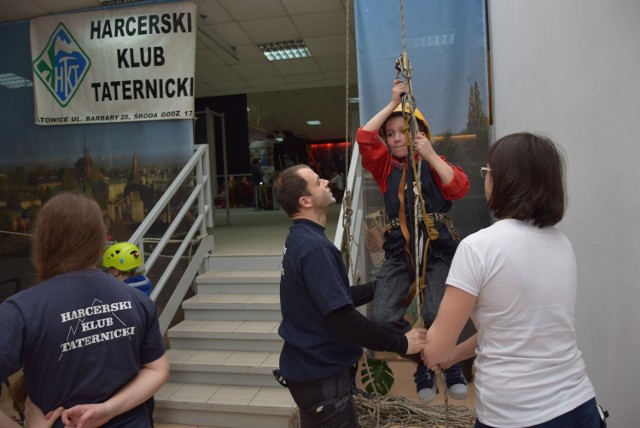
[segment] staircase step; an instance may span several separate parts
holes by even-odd
[[[199,275],[196,279],[198,294],[279,294],[280,271],[268,270],[245,270],[241,271],[209,271]]]
[[[270,352],[279,352],[282,347],[282,340],[278,333],[279,322],[275,321],[219,321],[185,320],[168,330],[168,335],[172,348],[187,349],[234,350]]]
[[[209,270],[196,278],[197,294],[181,303],[185,319],[168,330],[170,370],[170,379],[156,395],[154,419],[160,423],[222,428],[243,428],[254,426],[269,428],[280,428],[290,426],[290,419],[297,409],[288,391],[277,383],[271,372],[279,366],[279,356],[283,343],[277,332],[281,321],[279,290],[281,256],[262,256],[222,257],[217,256],[207,259]]]
[[[185,312],[185,319],[190,320],[235,320],[258,321],[281,321],[280,299],[278,294],[198,294],[183,302],[182,306]]]
[[[280,428],[289,426],[289,420],[295,411],[295,405],[288,390],[280,386],[271,387],[259,386],[234,386],[215,384],[200,384],[167,382],[155,396],[156,407],[153,415],[164,423],[197,425],[203,427],[234,428],[244,428],[254,426],[265,428]]]
[[[279,364],[279,352],[233,351],[221,350],[170,349],[167,353],[171,366],[171,382],[192,383],[201,383],[254,386],[278,386],[272,372]]]

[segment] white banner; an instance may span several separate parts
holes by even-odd
[[[58,125],[176,119],[190,119],[194,118],[196,4],[184,2],[43,17],[31,21],[30,30],[34,79],[35,123],[41,125]]]

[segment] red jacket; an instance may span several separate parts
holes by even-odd
[[[398,159],[392,156],[389,150],[380,137],[378,131],[367,131],[361,128],[357,130],[356,139],[362,159],[362,164],[364,168],[370,172],[377,183],[382,193],[386,193],[388,184],[387,178],[390,174],[393,167],[392,160],[398,163],[404,163],[405,159]],[[447,185],[442,184],[439,176],[431,166],[429,166],[434,180],[445,198],[451,201],[463,198],[468,192],[470,185],[468,178],[463,169],[457,166],[450,164],[454,172],[454,177],[451,182]],[[446,161],[445,156],[440,157]]]

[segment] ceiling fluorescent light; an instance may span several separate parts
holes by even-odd
[[[273,61],[293,59],[303,58],[312,56],[310,52],[306,46],[303,40],[289,40],[285,41],[272,42],[261,44],[257,44],[259,48],[267,58],[269,61]]]
[[[15,89],[25,87],[32,87],[33,85],[32,81],[29,80],[12,73],[7,73],[3,74],[0,74],[0,86],[6,87],[10,89]]]
[[[314,126],[321,125],[321,122],[318,120],[310,120],[306,121],[306,123],[311,126]]]

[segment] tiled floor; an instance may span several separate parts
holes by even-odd
[[[214,211],[215,224],[214,235],[214,253],[218,255],[281,255],[284,243],[291,222],[285,212],[281,210],[261,210],[257,211],[251,208],[231,208],[229,224],[227,225],[226,210],[218,209]],[[336,226],[341,206],[337,205],[330,209],[327,220],[326,234],[332,241],[335,234]]]
[[[404,360],[395,360],[388,363],[393,371],[395,380],[394,385],[388,395],[390,397],[405,397],[413,401],[418,402],[415,390],[415,385],[413,381],[414,364]],[[449,399],[449,406],[464,406],[470,408],[474,408],[475,404],[474,386],[470,383],[468,397],[464,400],[455,400]],[[239,391],[235,397],[232,390],[223,392],[229,397],[230,403],[237,403],[232,400],[245,400],[249,394],[245,390]],[[157,424],[155,428],[206,428],[189,425],[167,424]],[[440,391],[432,403],[434,405],[441,405],[444,401],[444,395]],[[211,396],[209,390],[200,391],[199,396]],[[273,402],[277,397],[269,396],[263,398],[269,402]],[[221,391],[217,391],[216,394],[221,394]],[[283,388],[282,392],[287,392]],[[418,428],[416,427],[406,427],[409,428]],[[228,389],[233,387],[224,387]]]
[[[391,390],[387,396],[392,397],[405,397],[413,401],[418,402],[416,394],[415,385],[413,381],[413,374],[415,366],[410,362],[403,360],[394,360],[389,362],[389,365],[393,371],[395,381]],[[464,406],[470,408],[474,408],[475,404],[475,397],[473,384],[469,384],[469,393],[466,399],[462,400],[453,400],[449,397],[449,406]],[[161,424],[156,424],[156,428],[211,428],[210,426],[202,427],[191,425]],[[438,392],[435,399],[431,404],[438,405],[444,403],[444,394]],[[268,397],[269,400],[273,400],[273,397]]]
[[[213,213],[217,224],[214,233],[214,253],[218,255],[280,255],[290,222],[287,216],[282,210],[258,211],[248,208],[237,208],[230,211],[230,224],[226,224],[226,210],[217,210]],[[405,396],[412,400],[417,400],[413,378],[414,364],[405,360],[397,360],[389,362],[394,374],[395,382],[389,396]],[[265,329],[270,331],[275,328],[276,323],[239,322],[217,322],[202,322],[201,329],[214,328],[226,328],[232,331],[239,329],[246,331],[261,331]],[[218,351],[195,351],[190,354],[186,353],[180,357],[193,362],[210,362],[216,359],[236,363],[243,358],[243,352],[236,352],[231,355]],[[217,387],[207,384],[199,394],[198,397],[210,397],[216,394],[223,395],[233,402],[247,400],[244,392],[240,395],[230,387]],[[326,235],[333,241],[340,207],[336,206],[330,210],[327,221]],[[14,415],[6,389],[3,387],[0,399],[0,408]],[[450,405],[461,405],[473,408],[475,399],[472,384],[468,398],[460,401],[450,401]],[[155,428],[197,428],[192,426],[169,424],[157,424]],[[270,364],[272,356],[265,352],[264,360],[255,364]],[[444,395],[440,392],[433,404],[442,404]],[[264,397],[266,401],[273,397]],[[193,391],[185,392],[193,395]]]

